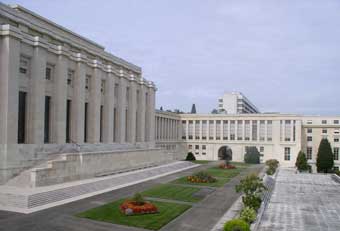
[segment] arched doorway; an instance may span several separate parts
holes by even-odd
[[[223,146],[219,148],[218,153],[218,158],[219,160],[223,160],[232,161],[232,149],[227,146]]]

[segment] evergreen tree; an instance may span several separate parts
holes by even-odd
[[[163,111],[163,107],[161,105],[160,110],[161,111]]]
[[[192,105],[191,114],[196,114],[196,108],[195,104]]]
[[[260,163],[260,154],[258,150],[255,146],[250,146],[252,147],[247,147],[246,149],[246,153],[244,157],[244,159],[245,163],[258,164]]]
[[[320,143],[317,155],[317,164],[316,162],[317,170],[318,172],[322,172],[326,173],[330,171],[333,168],[334,164],[333,155],[330,143],[329,143],[328,139],[322,139]]]
[[[218,114],[218,110],[217,109],[213,109],[211,113],[212,114]]]
[[[297,157],[295,165],[299,171],[305,171],[309,169],[309,166],[308,165],[306,156],[304,152],[300,151]]]

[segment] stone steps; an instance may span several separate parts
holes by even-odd
[[[155,167],[148,168],[125,173],[79,181],[57,185],[30,189],[26,189],[4,186],[0,186],[0,210],[5,210],[28,213],[67,203],[113,190],[142,182],[188,169],[199,166],[190,162],[180,161],[175,162]]]

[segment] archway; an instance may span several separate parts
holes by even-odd
[[[223,146],[219,148],[218,153],[218,159],[221,160],[232,161],[232,149],[227,146]]]

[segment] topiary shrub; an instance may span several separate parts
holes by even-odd
[[[134,194],[133,198],[130,199],[137,205],[142,205],[146,202],[145,201],[143,197],[140,193],[135,193],[137,194]]]
[[[325,138],[321,140],[318,151],[317,156],[317,160],[316,164],[317,168],[317,171],[320,172],[328,173],[333,168],[334,164],[333,154],[331,146],[328,140],[328,139]]]
[[[280,162],[275,159],[270,159],[265,162],[268,167],[267,171],[265,172],[269,175],[273,175],[278,167],[279,163]]]
[[[245,221],[249,224],[255,221],[256,220],[256,216],[257,216],[256,212],[253,208],[249,207],[244,207],[241,212],[240,215],[240,219],[244,220]]]
[[[309,166],[308,165],[306,156],[304,152],[300,151],[298,154],[295,165],[299,171],[307,171],[309,170]]]
[[[195,161],[196,159],[193,153],[191,152],[190,152],[187,154],[186,161]]]
[[[259,164],[260,162],[260,154],[258,150],[255,146],[251,146],[253,147],[247,147],[246,150],[246,154],[244,156],[244,161],[245,163],[254,164]]]
[[[234,219],[225,223],[224,227],[224,231],[250,231],[250,227],[248,223],[241,219]]]

